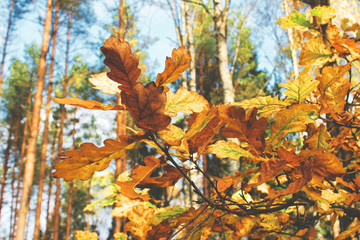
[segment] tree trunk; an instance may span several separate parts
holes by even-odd
[[[187,11],[185,11],[185,22],[187,31],[188,43],[188,47],[191,58],[191,61],[189,70],[190,74],[189,85],[189,90],[191,91],[195,91],[197,90],[196,85],[196,65],[195,61],[196,57],[195,47],[194,40],[194,35],[193,28],[194,16],[190,16],[189,5],[189,3],[184,3],[187,7]]]
[[[0,97],[1,95],[1,88],[3,77],[4,67],[6,55],[6,52],[9,39],[12,24],[12,20],[14,5],[14,0],[11,0],[9,9],[9,13],[7,30],[5,35],[5,39],[3,48],[2,59],[0,69]]]
[[[221,10],[221,0],[213,0],[214,8],[213,18],[216,41],[216,50],[218,59],[220,76],[223,87],[224,101],[225,104],[234,102],[234,89],[232,79],[229,68],[228,55],[227,42],[226,44],[227,34],[227,16],[228,8],[231,0],[226,0],[225,7]]]
[[[120,136],[126,134],[126,113],[123,111],[118,111],[117,114],[116,118],[117,124],[117,140],[120,140]],[[125,22],[124,15],[124,1],[120,0],[120,5],[118,9],[119,11],[119,21],[118,38],[122,41],[126,40],[125,39],[125,35],[124,22]],[[125,155],[120,158],[116,160],[115,181],[118,177],[118,176],[126,170],[126,155]],[[113,232],[115,234],[121,232],[122,232],[125,221],[125,219],[123,218],[118,217],[114,217],[114,223],[115,221]],[[121,105],[121,101],[120,94],[118,94],[117,99],[117,104]],[[119,203],[115,202],[115,207],[119,207]]]
[[[29,88],[26,105],[26,119],[24,125],[22,141],[20,153],[20,159],[19,157],[20,162],[19,167],[18,166],[19,171],[17,179],[17,184],[16,195],[15,208],[14,221],[11,234],[9,239],[13,239],[15,238],[16,228],[18,213],[19,198],[20,194],[20,190],[22,179],[23,173],[24,159],[26,143],[28,136],[28,127],[30,120],[30,111],[32,100],[32,81],[30,81]]]
[[[70,42],[71,32],[72,18],[73,16],[71,12],[70,15],[68,22],[67,42],[66,47],[66,55],[65,70],[63,86],[63,93],[62,97],[65,98],[67,95],[67,88],[69,79],[68,76],[69,53],[70,49]],[[61,187],[61,183],[60,178],[57,178],[56,184],[57,186],[55,203],[55,207],[54,212],[55,210],[54,229],[54,240],[58,240],[59,238],[59,234],[60,212],[60,201]],[[60,122],[60,129],[58,147],[58,153],[59,155],[62,151],[63,139],[65,122],[66,114],[66,110],[64,105],[61,105],[60,108],[61,115]]]
[[[72,207],[73,193],[74,184],[72,180],[69,184],[69,188],[68,195],[69,193],[68,200],[67,216],[66,225],[66,240],[70,240],[71,224]],[[73,125],[72,136],[73,139],[72,150],[75,150],[76,146],[76,123],[77,121],[76,116],[77,108],[75,108],[74,111]]]
[[[51,18],[52,0],[48,0],[47,3],[46,15],[44,29],[41,51],[41,55],[39,61],[38,77],[32,116],[32,119],[30,127],[30,136],[29,136],[26,154],[26,160],[22,192],[20,203],[19,218],[17,224],[17,231],[16,240],[23,240],[25,237],[25,230],[27,214],[29,209],[29,205],[30,195],[33,181],[34,167],[35,169],[36,146],[39,129],[40,119],[40,113],[42,102],[42,94],[44,87],[44,83],[46,71],[46,55],[48,51],[48,45],[50,36],[51,22]]]
[[[10,234],[9,238],[10,240],[12,235],[13,229],[13,222],[15,222],[15,218],[16,198],[16,189],[15,187],[16,171],[14,170],[19,169],[20,171],[18,164],[19,164],[18,153],[18,148],[19,130],[20,122],[21,118],[18,118],[15,129],[14,143],[14,147],[13,151],[14,155],[14,162],[12,174],[12,184],[11,182],[12,189],[12,193],[10,217]]]
[[[49,219],[50,213],[50,202],[52,193],[53,179],[51,172],[49,175],[49,180],[48,199],[47,205],[46,224],[46,230],[44,235],[44,239],[50,239]],[[54,133],[52,146],[51,155],[51,170],[53,166],[55,161],[57,137],[57,132],[55,129]]]
[[[40,218],[42,206],[42,197],[44,184],[46,164],[46,156],[48,143],[49,127],[49,119],[51,108],[50,104],[51,98],[53,79],[54,60],[55,54],[57,33],[58,23],[58,19],[59,3],[57,0],[56,5],[55,16],[55,20],[53,25],[52,42],[52,49],[50,66],[49,71],[49,80],[47,88],[47,93],[46,112],[44,126],[43,136],[41,148],[40,162],[39,173],[38,196],[37,201],[36,215],[35,219],[34,238],[32,239],[36,240],[39,239],[40,227]]]
[[[291,28],[287,29],[287,33],[289,41],[289,45],[291,52],[291,57],[293,65],[293,67],[294,79],[296,79],[298,77],[299,73],[299,67],[297,53],[293,35],[293,30],[294,29]],[[287,0],[284,0],[283,3],[286,16],[288,16],[290,13],[290,8],[288,4]]]
[[[3,176],[1,182],[1,186],[0,205],[0,220],[1,218],[1,212],[2,208],[3,200],[5,189],[6,180],[7,176],[8,164],[10,155],[10,151],[12,147],[13,141],[12,139],[13,135],[13,127],[11,127],[9,131],[9,133],[7,143],[7,147],[5,151],[5,156],[3,167]]]

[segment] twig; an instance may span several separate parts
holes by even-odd
[[[180,229],[173,234],[168,238],[166,239],[169,240],[174,237],[183,230],[195,221],[208,207],[210,205],[206,205],[204,209],[203,209],[192,219]]]
[[[188,237],[203,223],[212,215],[215,210],[215,208],[213,208],[209,214],[197,224],[183,237],[185,238],[181,238],[184,240],[188,238],[186,237]]]
[[[214,203],[209,200],[200,190],[196,185],[182,169],[176,162],[169,153],[168,149],[165,148],[157,141],[155,133],[152,131],[150,131],[150,138],[163,152],[166,156],[167,158],[179,171],[190,184],[193,188],[196,193],[207,203],[211,206],[213,207],[214,205]]]
[[[321,119],[330,123],[331,123],[341,126],[349,128],[360,129],[360,126],[354,126],[346,124],[341,123],[331,120],[324,118],[320,116],[319,115],[319,119]]]

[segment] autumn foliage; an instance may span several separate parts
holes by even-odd
[[[87,180],[97,171],[105,170],[112,160],[120,157],[139,142],[144,142],[157,150],[158,155],[145,157],[143,165],[136,165],[128,177],[119,178],[116,183],[121,191],[116,196],[121,206],[113,210],[113,215],[127,218],[125,229],[134,239],[168,239],[180,237],[184,239],[206,239],[216,235],[222,239],[239,239],[243,236],[259,239],[269,236],[279,239],[315,239],[317,233],[316,224],[327,219],[332,226],[339,217],[348,217],[350,224],[336,239],[344,239],[360,229],[360,225],[353,224],[354,219],[360,217],[360,212],[356,206],[360,199],[360,182],[358,154],[360,150],[360,133],[359,82],[352,78],[352,70],[359,67],[360,53],[360,43],[351,36],[359,31],[359,26],[346,26],[342,30],[330,21],[335,15],[335,10],[330,7],[316,7],[311,12],[313,20],[295,11],[289,16],[279,19],[278,23],[284,28],[298,28],[306,40],[300,55],[301,72],[298,77],[280,85],[283,89],[281,96],[259,97],[229,104],[213,106],[197,93],[181,88],[172,94],[168,84],[180,78],[191,61],[188,51],[183,46],[173,50],[172,55],[166,59],[164,72],[158,74],[156,81],[145,85],[137,81],[140,74],[139,59],[131,50],[129,44],[111,36],[101,49],[110,73],[96,75],[90,80],[97,88],[108,94],[120,93],[122,105],[105,105],[99,102],[76,99],[53,99],[57,102],[92,109],[129,111],[139,129],[134,135],[120,136],[120,141],[106,139],[102,148],[90,143],[83,143],[80,150],[64,151],[60,156],[60,162],[55,165],[54,176],[70,181],[74,179]],[[153,199],[146,189],[157,187],[164,188],[174,186],[180,179],[189,183],[197,196],[194,201],[194,207],[184,206],[160,207],[161,203]],[[241,160],[241,169],[234,175],[221,178],[209,176],[201,164],[202,156],[212,154],[221,159]],[[197,172],[208,182],[210,193],[206,194],[202,186],[187,176],[188,171]],[[170,123],[179,111],[187,115],[187,129],[182,129]],[[184,162],[191,162],[194,167],[190,169],[184,167]]]

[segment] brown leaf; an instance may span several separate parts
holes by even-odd
[[[234,106],[229,106],[225,105],[220,107],[219,108],[221,119],[228,125],[220,131],[221,135],[228,138],[238,138],[240,142],[246,142],[250,144],[253,148],[250,148],[252,153],[263,150],[265,146],[265,131],[267,127],[267,120],[264,118],[257,119],[257,109],[255,108],[249,110],[247,114],[243,108],[238,108]]]
[[[138,68],[139,60],[138,56],[134,53],[131,53],[130,45],[126,42],[123,42],[113,36],[111,36],[100,49],[105,56],[104,64],[109,67],[111,71],[107,74],[110,79],[121,84],[119,87],[122,90],[128,93],[137,84],[137,80],[141,72],[142,71]]]
[[[103,110],[123,110],[125,109],[124,106],[120,105],[116,105],[108,104],[106,105],[94,100],[84,100],[77,98],[52,98],[53,101],[60,104],[65,104],[73,106],[80,107],[88,109]]]
[[[155,86],[154,81],[144,86],[141,84],[137,84],[128,95],[125,91],[122,91],[121,96],[122,102],[126,107],[133,117],[137,126],[144,129],[153,130],[158,132],[164,129],[169,125],[171,121],[170,117],[164,114],[167,98],[165,93],[163,93],[162,89]]]
[[[80,145],[80,150],[71,150],[63,152],[59,155],[61,160],[53,166],[56,171],[52,174],[56,177],[64,178],[65,181],[70,181],[76,178],[83,181],[87,180],[93,175],[95,171],[102,171],[108,167],[112,159],[118,158],[125,154],[126,150],[132,147],[136,142],[140,141],[146,137],[146,135],[142,133],[142,134],[131,136],[121,136],[119,141],[108,139],[104,141],[105,146],[99,147],[91,143],[84,143]]]
[[[189,52],[184,46],[180,46],[178,49],[174,49],[172,53],[172,58],[168,57],[166,59],[165,66],[165,70],[161,73],[157,75],[156,84],[159,87],[167,84],[176,80],[181,77],[181,73],[183,73],[190,64],[191,58]]]
[[[187,120],[190,126],[188,131],[186,133],[184,138],[188,142],[189,153],[196,153],[194,152],[204,153],[207,146],[223,124],[219,119],[218,112],[217,108],[210,108],[212,109],[202,111],[198,114],[194,114]]]

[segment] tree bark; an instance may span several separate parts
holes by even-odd
[[[116,118],[117,124],[117,140],[119,141],[121,135],[125,135],[126,133],[126,113],[123,111],[118,111],[117,114]],[[125,35],[124,22],[125,22],[124,15],[124,1],[120,0],[120,4],[118,9],[119,13],[119,21],[118,38],[122,41],[126,40],[125,39]],[[115,181],[118,177],[118,176],[126,170],[126,155],[125,155],[120,158],[116,160]],[[113,233],[115,234],[121,232],[125,222],[124,218],[116,217],[114,217],[114,226]],[[121,103],[121,99],[120,94],[118,94],[117,99],[117,104],[120,105]],[[120,207],[119,203],[115,202],[115,207]]]
[[[62,96],[64,99],[67,95],[67,88],[69,79],[68,76],[69,55],[70,47],[71,28],[73,15],[70,13],[68,24],[67,41],[66,48],[66,52],[65,71],[63,85],[63,92]],[[54,240],[58,240],[59,238],[59,234],[60,212],[60,205],[61,183],[60,178],[57,178],[56,184],[57,186],[55,203],[54,212],[55,210],[54,223]],[[66,114],[66,110],[64,105],[61,105],[60,108],[61,115],[60,122],[59,143],[58,141],[58,153],[59,155],[62,151],[63,139],[65,122]]]
[[[1,95],[1,87],[3,79],[4,66],[5,64],[6,52],[8,44],[10,34],[12,23],[13,12],[14,6],[14,0],[11,0],[9,9],[9,13],[7,30],[5,35],[5,39],[3,48],[2,59],[0,69],[0,97]]]
[[[55,19],[53,24],[52,43],[52,47],[51,60],[49,70],[49,80],[47,88],[47,97],[46,108],[45,106],[46,111],[44,125],[43,137],[42,142],[41,149],[39,173],[38,193],[36,213],[35,221],[34,236],[34,240],[39,239],[40,227],[40,220],[42,205],[42,197],[44,184],[46,164],[46,156],[48,143],[49,127],[49,119],[51,108],[50,104],[51,100],[51,95],[53,87],[53,73],[55,58],[56,41],[57,37],[58,20],[59,2],[56,2]]]
[[[20,190],[22,179],[23,174],[24,158],[26,147],[26,143],[28,136],[28,127],[30,120],[30,111],[32,100],[32,81],[30,81],[29,88],[26,105],[26,119],[24,125],[22,141],[19,160],[20,160],[20,163],[18,168],[19,170],[17,178],[17,184],[16,195],[15,208],[14,221],[11,234],[9,239],[15,239],[17,221],[18,213],[19,198],[20,194]]]
[[[186,7],[185,16],[185,21],[187,33],[188,41],[188,47],[191,58],[191,61],[189,69],[190,75],[189,84],[189,90],[191,91],[195,91],[197,90],[196,83],[196,62],[195,64],[196,55],[194,39],[193,24],[194,20],[194,16],[190,16],[190,14],[189,3],[183,2],[184,3]]]
[[[7,142],[7,146],[5,152],[3,168],[3,176],[1,180],[1,186],[0,205],[0,220],[1,218],[1,212],[2,208],[3,200],[5,189],[6,180],[7,176],[8,164],[9,163],[10,151],[12,147],[13,141],[12,139],[13,135],[13,127],[11,127],[9,131],[8,139]]]
[[[223,9],[221,9],[221,0],[213,0],[214,10],[213,16],[215,34],[216,42],[216,50],[219,66],[220,77],[222,82],[223,87],[224,101],[225,104],[234,102],[234,89],[232,79],[229,68],[228,55],[228,50],[226,41],[227,37],[227,20],[228,8],[231,0],[227,0]]]
[[[33,181],[33,177],[35,165],[36,150],[37,136],[38,138],[40,119],[40,113],[42,102],[42,93],[44,88],[44,84],[46,71],[46,55],[48,51],[49,37],[50,39],[52,0],[48,0],[47,3],[46,14],[42,44],[41,51],[41,55],[39,60],[38,77],[32,116],[32,119],[30,127],[30,136],[29,136],[26,154],[26,160],[22,192],[20,203],[19,218],[17,224],[17,229],[16,240],[23,240],[25,237],[25,230],[27,214],[29,209],[29,205],[31,189]]]

